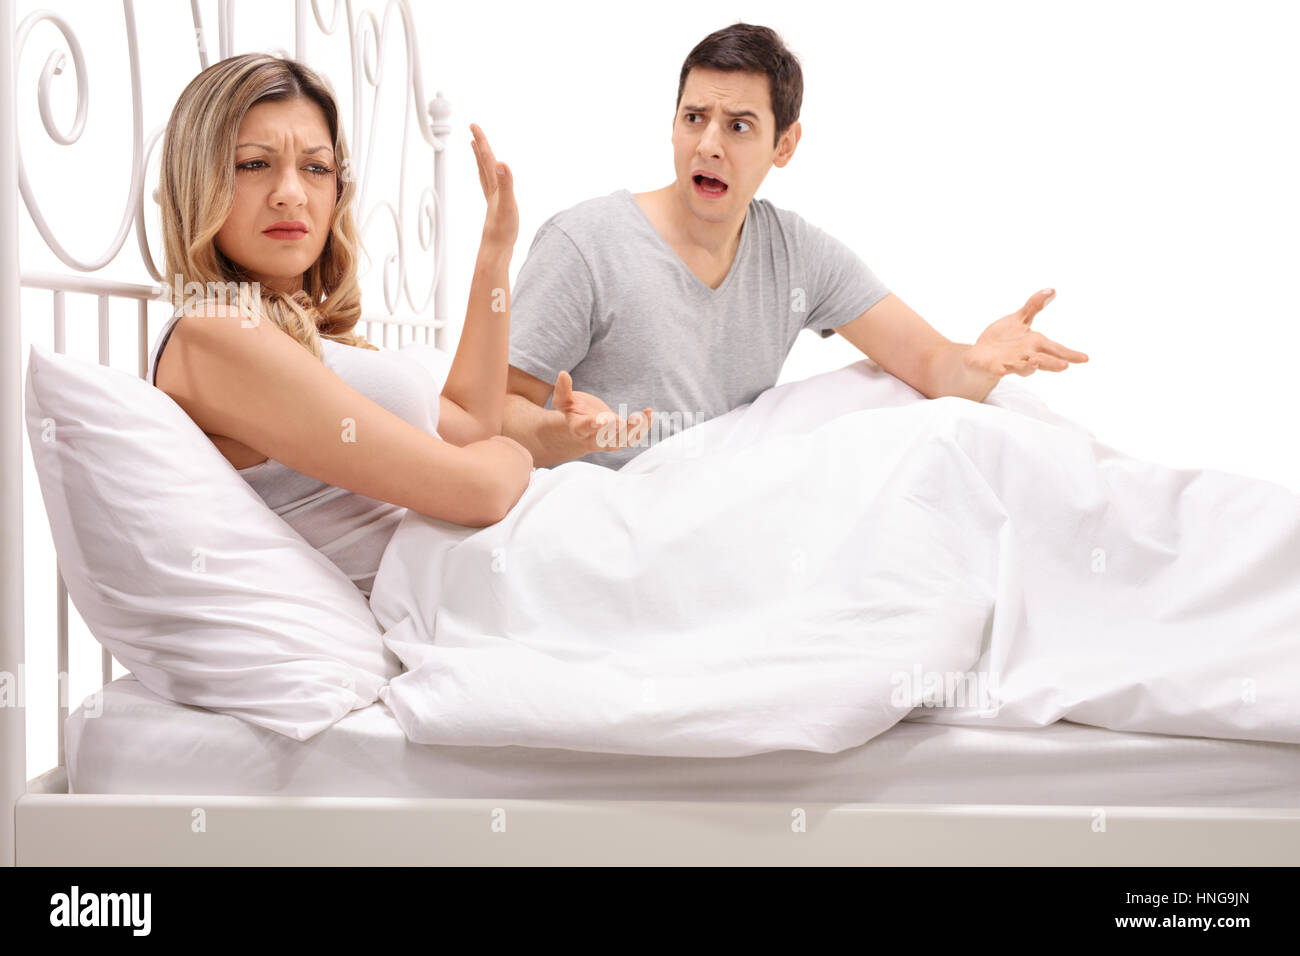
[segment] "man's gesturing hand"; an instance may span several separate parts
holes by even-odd
[[[563,369],[557,376],[553,399],[554,408],[564,414],[571,436],[589,452],[610,451],[638,444],[648,431],[654,414],[651,408],[629,415],[626,421],[622,420],[600,399],[587,393],[573,390],[571,375]]]
[[[1039,368],[1054,371],[1064,370],[1072,363],[1088,362],[1088,356],[1084,353],[1068,348],[1031,329],[1032,320],[1055,295],[1055,290],[1045,289],[1032,295],[1021,309],[992,323],[965,354],[965,362],[971,367],[1000,377],[1011,372],[1027,377]]]

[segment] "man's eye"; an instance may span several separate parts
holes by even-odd
[[[737,121],[736,125],[741,125],[747,128],[741,132],[748,131],[749,124],[744,121]]]

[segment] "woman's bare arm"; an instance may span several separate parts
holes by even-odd
[[[235,308],[212,305],[200,313],[178,319],[167,345],[169,360],[181,364],[180,386],[168,393],[205,432],[231,438],[295,470],[335,486],[462,525],[478,527],[498,522],[518,500],[530,481],[532,458],[521,445],[499,435],[458,447],[425,432],[358,392],[271,322],[247,323]]]
[[[509,250],[488,247],[486,242],[480,249],[474,272],[465,321],[451,368],[442,390],[438,433],[453,444],[464,445],[502,432],[509,337]],[[493,311],[499,303],[504,311]]]

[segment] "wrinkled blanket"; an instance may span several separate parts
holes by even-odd
[[[1048,408],[1021,382],[1005,378],[982,404],[951,396],[930,401],[867,359],[837,371],[769,390],[752,403],[655,444],[617,472],[580,461],[536,471],[522,499],[502,522],[472,530],[408,511],[385,551],[370,603],[405,671],[380,692],[409,738],[417,743],[526,746],[669,756],[738,756],[783,748],[835,752],[861,744],[902,719],[1029,728],[1063,719],[1120,730],[1300,743],[1300,495],[1274,482],[1208,469],[1175,469],[1122,454]]]

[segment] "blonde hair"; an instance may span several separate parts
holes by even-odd
[[[259,101],[306,98],[316,103],[324,113],[332,137],[336,170],[348,170],[349,157],[334,95],[324,79],[298,61],[265,54],[246,54],[219,61],[196,75],[182,92],[170,116],[163,138],[159,195],[166,266],[173,301],[183,287],[228,288],[247,279],[245,271],[216,248],[215,237],[232,209],[235,184],[234,161],[238,130],[247,111]],[[337,200],[322,253],[303,275],[303,289],[291,295],[262,287],[259,299],[240,298],[322,360],[321,339],[378,351],[354,330],[362,312],[356,266],[360,247],[353,209],[356,187],[354,177],[337,174]]]

